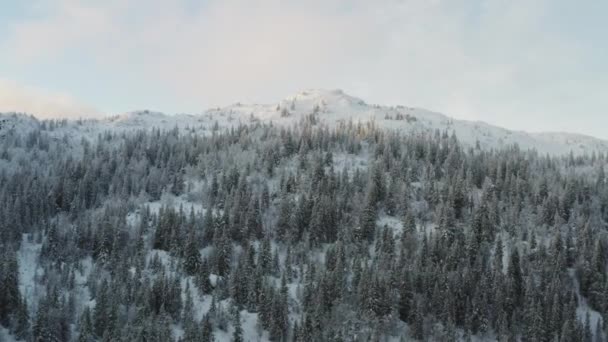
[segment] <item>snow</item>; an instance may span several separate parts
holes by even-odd
[[[184,196],[175,196],[168,193],[164,193],[159,201],[155,201],[143,203],[144,206],[149,206],[150,212],[156,214],[160,211],[161,207],[172,207],[176,209],[182,208],[185,213],[189,214],[192,209],[195,214],[204,214],[205,210],[202,205],[202,203],[196,203],[188,201]],[[131,220],[134,222],[134,219]]]
[[[473,147],[478,143],[481,148],[488,150],[511,146],[517,144],[523,149],[536,149],[539,153],[557,155],[572,152],[576,155],[595,152],[608,152],[608,141],[578,134],[549,132],[535,133],[509,130],[478,121],[457,120],[442,114],[422,109],[403,106],[389,106],[371,105],[360,99],[349,95],[340,90],[308,89],[272,104],[244,104],[238,103],[224,107],[210,109],[200,114],[180,114],[168,115],[163,113],[144,110],[131,112],[102,119],[95,119],[71,121],[46,132],[57,139],[95,139],[101,134],[109,131],[117,133],[155,128],[163,130],[172,130],[176,127],[196,134],[205,135],[211,134],[215,128],[223,130],[240,125],[257,122],[290,127],[307,116],[314,114],[319,124],[332,128],[342,124],[374,122],[376,127],[405,134],[433,133],[437,130],[455,134],[463,144]],[[40,127],[40,123],[33,117],[22,114],[7,113],[0,115],[0,137],[5,135],[11,129],[27,132]]]
[[[20,131],[31,130],[39,126],[37,120],[33,117],[21,114],[13,113],[6,113],[4,114],[0,114],[0,137],[4,137],[12,130],[16,131]]]
[[[172,208],[176,210],[182,209],[188,215],[192,210],[195,215],[205,215],[206,210],[201,203],[188,200],[189,195],[185,194],[180,196],[176,196],[166,192],[162,194],[160,201],[142,201],[138,202],[138,208],[135,210],[128,213],[126,217],[126,222],[128,226],[134,228],[140,223],[141,217],[140,208],[147,207],[152,214],[158,214],[161,208]]]
[[[243,332],[243,340],[246,342],[263,342],[270,341],[268,333],[264,331],[260,334],[257,322],[257,313],[252,313],[244,310],[240,311],[241,319],[241,325]],[[214,331],[214,335],[215,341],[220,342],[229,342],[233,340],[232,337],[234,330],[232,324],[227,331],[218,330]]]
[[[357,169],[364,170],[368,168],[369,153],[366,149],[361,153],[356,155],[354,154],[340,153],[334,154],[332,160],[335,170],[339,171],[346,170],[350,175],[354,174]]]
[[[193,303],[193,307],[195,314],[195,319],[199,321],[209,312],[212,301],[212,295],[201,295],[194,281],[193,277],[187,277],[181,279],[182,295],[182,299],[185,300],[186,288],[189,288]],[[242,310],[240,313],[244,339],[247,341],[269,341],[269,336],[267,332],[263,331],[260,333],[257,322],[257,314]],[[178,262],[168,252],[160,250],[151,250],[147,256],[148,264],[153,257],[157,256],[163,265],[167,268],[170,264]],[[231,323],[227,331],[215,330],[214,335],[216,341],[232,341],[233,328]],[[174,326],[172,330],[174,337],[179,337],[183,335],[183,329],[179,326]],[[221,307],[228,308],[228,300],[217,301],[218,312]],[[210,274],[210,281],[214,287],[219,277],[214,274]]]
[[[370,105],[339,90],[307,90],[286,98],[274,104],[250,105],[236,104],[222,108],[213,109],[197,115],[178,114],[168,115],[159,112],[137,111],[99,120],[71,121],[45,133],[59,139],[65,136],[69,139],[96,139],[99,134],[108,131],[116,133],[156,128],[170,130],[176,127],[197,134],[211,134],[215,125],[223,129],[254,121],[289,127],[306,116],[314,113],[322,124],[332,128],[348,122],[354,123],[372,121],[380,128],[392,130],[405,134],[430,133],[436,130],[454,132],[465,145],[474,146],[478,141],[482,149],[489,149],[507,146],[517,143],[523,148],[536,148],[540,153],[563,154],[572,151],[576,154],[598,151],[608,152],[608,142],[586,136],[567,133],[531,133],[511,131],[480,122],[455,120],[441,114],[419,109],[401,106],[393,107]],[[39,287],[39,278],[44,275],[43,269],[38,266],[41,244],[35,243],[30,235],[24,234],[18,254],[19,264],[19,289],[30,305],[30,315],[35,311],[35,304],[44,293],[44,287]],[[187,214],[192,210],[197,214],[206,212],[201,201],[195,201],[192,194],[202,190],[204,182],[193,183],[190,193],[180,196],[164,193],[159,201],[140,200],[141,204],[157,214],[162,206],[181,207]],[[31,131],[40,127],[40,122],[31,117],[18,114],[0,114],[0,139],[8,134],[10,130]],[[93,307],[96,302],[91,300],[89,290],[86,284],[93,267],[91,257],[80,261],[82,271],[75,274],[78,311],[85,306]],[[336,170],[366,169],[370,152],[365,147],[359,154],[337,153],[333,154],[333,163]],[[259,329],[257,314],[241,310],[242,327],[246,341],[268,341],[268,334]],[[191,277],[182,279],[182,288],[190,287],[198,321],[210,309],[212,296],[200,294]],[[600,314],[589,307],[585,298],[580,295],[576,278],[572,273],[578,298],[577,317],[584,323],[588,312],[592,329],[601,318]],[[403,231],[401,218],[382,213],[375,224],[390,227],[397,236]],[[147,256],[148,262],[156,255],[166,268],[178,261],[163,250],[151,250]],[[503,268],[507,269],[510,241],[508,235],[503,232]],[[230,325],[227,331],[216,330],[215,337],[219,341],[230,341],[234,327]],[[289,298],[298,299],[302,290],[299,284],[290,283],[288,287]],[[134,210],[127,215],[127,223],[134,228],[140,218],[139,210]],[[427,235],[434,233],[436,225],[432,223],[424,223],[416,228]],[[328,245],[323,247],[312,257],[320,263],[324,260]],[[6,330],[0,327],[0,341],[10,341],[14,340]],[[184,333],[180,326],[173,326],[174,336],[179,337]],[[278,176],[268,182],[272,191],[278,186]],[[219,276],[212,274],[209,281],[215,286]],[[200,251],[204,256],[211,250],[208,246]],[[228,301],[219,301],[217,305],[227,307]],[[285,251],[280,251],[281,260],[285,259]],[[278,248],[273,240],[272,249]],[[290,319],[298,318],[293,312]],[[417,183],[411,187],[421,186]]]
[[[87,284],[90,275],[93,268],[93,261],[90,256],[86,258],[81,260],[80,263],[81,272],[75,272],[75,285],[76,303],[78,303],[80,307],[77,310],[79,317],[86,305],[91,308],[94,306],[94,301],[91,300],[91,296],[89,288]]]
[[[403,229],[403,224],[399,218],[392,216],[385,215],[381,215],[376,222],[377,227],[383,227],[387,226],[393,230],[394,235],[398,235],[402,233]]]
[[[598,321],[603,321],[600,313],[590,308],[585,297],[581,295],[580,290],[580,286],[577,278],[574,269],[569,269],[568,272],[574,283],[577,298],[578,306],[576,310],[576,315],[580,322],[585,323],[587,318],[586,318],[589,313],[590,322],[590,326],[594,335],[595,333],[595,328]]]
[[[17,341],[14,336],[12,336],[8,330],[0,325],[0,342],[17,342]]]
[[[23,297],[27,299],[30,311],[30,315],[35,312],[34,306],[38,301],[39,297],[44,294],[44,287],[38,287],[37,278],[43,275],[43,269],[38,265],[39,257],[42,245],[30,241],[31,235],[27,234],[23,234],[22,239],[21,246],[18,252],[19,276],[19,289]]]
[[[510,146],[517,143],[523,149],[537,149],[540,153],[563,154],[572,151],[577,154],[608,150],[608,142],[583,135],[567,133],[529,133],[521,131],[512,131],[485,123],[453,119],[442,114],[423,109],[400,106],[383,106],[366,104],[363,100],[350,96],[339,90],[330,90],[310,89],[286,98],[277,104],[267,105],[246,105],[238,104],[219,109],[211,110],[206,113],[216,116],[245,117],[253,116],[260,121],[290,126],[306,115],[316,111],[318,119],[329,127],[334,127],[341,123],[374,121],[378,127],[409,134],[447,130],[454,133],[465,145],[474,146],[478,140],[483,149],[492,149]],[[282,112],[283,108],[289,113],[286,117]]]
[[[201,295],[195,285],[192,277],[182,278],[182,299],[185,300],[185,293],[187,287],[189,288],[192,298],[195,315],[195,319],[199,321],[208,313],[211,307],[212,299],[212,295]],[[269,336],[267,332],[263,331],[260,333],[258,326],[258,318],[257,313],[251,313],[245,310],[240,311],[244,341],[258,341],[262,342],[269,341]],[[234,331],[232,324],[230,324],[227,331],[223,331],[218,329],[214,331],[214,336],[216,341],[232,341],[232,335]],[[154,251],[159,253],[161,259],[165,265],[170,263],[171,256],[167,253],[160,253],[161,251]],[[173,333],[174,337],[181,337],[183,334],[183,329],[178,326],[173,326]],[[225,310],[228,306],[228,300],[217,301],[218,312],[222,306]],[[218,277],[212,274],[209,279],[214,283]]]

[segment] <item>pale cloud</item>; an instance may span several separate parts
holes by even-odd
[[[35,19],[20,22],[12,27],[12,35],[4,44],[15,62],[33,63],[37,60],[59,59],[64,54],[77,52],[93,60],[119,82],[126,77],[139,80],[141,93],[153,85],[184,105],[180,110],[220,105],[238,101],[269,102],[304,88],[315,87],[328,88],[339,87],[371,102],[413,105],[441,111],[464,119],[483,120],[512,128],[532,130],[563,130],[571,128],[597,135],[595,124],[587,128],[575,124],[569,110],[583,104],[597,109],[586,113],[590,121],[598,117],[606,101],[601,93],[586,91],[590,84],[605,90],[608,81],[604,78],[591,80],[578,77],[590,53],[575,40],[547,29],[547,16],[556,1],[544,0],[405,0],[349,1],[342,0],[284,1],[274,0],[142,1],[39,0],[37,7],[42,14]],[[156,105],[151,97],[150,106]]]
[[[0,112],[16,112],[32,114],[39,118],[85,118],[100,117],[102,113],[89,106],[82,104],[68,94],[63,93],[49,92],[38,88],[22,86],[11,81],[0,79]]]
[[[37,14],[34,18],[17,22],[12,28],[11,35],[5,45],[17,60],[25,63],[35,61],[41,58],[52,58],[64,53],[66,49],[81,45],[91,48],[96,48],[95,38],[113,33],[112,13],[115,9],[110,10],[100,7],[91,7],[85,2],[74,0],[65,0],[56,2],[38,1],[33,1],[32,11]]]

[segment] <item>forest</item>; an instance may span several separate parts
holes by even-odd
[[[462,144],[451,131],[411,134],[379,129],[373,122],[344,122],[334,127],[323,126],[311,114],[288,128],[254,122],[200,134],[191,127],[170,130],[153,128],[121,132],[107,131],[91,138],[74,139],[67,135],[59,139],[51,133],[68,123],[64,120],[47,120],[28,133],[12,130],[0,139],[0,339],[23,341],[163,341],[203,342],[216,341],[571,341],[600,342],[606,339],[604,319],[608,316],[608,186],[604,169],[608,160],[607,154],[550,156],[512,146],[496,150]]]

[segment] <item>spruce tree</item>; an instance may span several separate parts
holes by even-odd
[[[235,312],[233,322],[234,320],[233,326],[234,324],[234,331],[232,337],[232,341],[235,342],[243,342],[243,332],[241,324],[240,311],[239,313],[238,308]]]

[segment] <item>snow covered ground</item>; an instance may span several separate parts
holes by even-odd
[[[574,134],[548,133],[535,134],[510,131],[483,123],[455,120],[440,114],[418,109],[401,106],[393,107],[370,105],[361,100],[338,91],[309,90],[284,99],[275,104],[261,105],[250,105],[236,104],[222,108],[213,109],[197,115],[166,115],[162,113],[146,111],[133,112],[101,120],[71,121],[51,129],[47,127],[46,133],[57,139],[66,139],[67,146],[70,139],[95,139],[106,132],[116,133],[156,128],[168,130],[178,127],[186,134],[212,134],[213,130],[233,127],[241,123],[260,122],[288,127],[303,119],[316,121],[330,127],[345,124],[355,124],[363,122],[373,122],[377,127],[405,134],[439,131],[452,132],[466,144],[472,147],[478,144],[481,149],[499,148],[517,143],[523,148],[533,148],[543,153],[558,154],[569,153],[608,152],[608,142],[593,138]],[[44,272],[39,263],[41,244],[35,242],[31,236],[26,234],[22,238],[21,247],[18,252],[19,266],[19,289],[30,304],[30,315],[33,316],[39,298],[44,295],[44,287],[39,285]],[[202,202],[188,196],[202,191],[203,180],[193,185],[193,190],[181,196],[164,193],[160,200],[150,202],[142,198],[140,205],[148,206],[155,214],[164,206],[180,207],[186,212],[193,211],[197,214],[206,212]],[[95,301],[91,300],[87,283],[93,267],[91,257],[81,260],[81,272],[76,274],[76,296],[80,311],[84,306],[95,307]],[[29,131],[45,124],[29,116],[0,114],[0,137],[10,134],[10,130]],[[368,168],[369,152],[365,147],[359,154],[338,153],[333,155],[333,166],[339,170],[345,169],[350,171]],[[242,328],[249,341],[268,341],[268,332],[262,332],[257,323],[257,314],[241,310]],[[208,295],[200,295],[189,277],[181,280],[183,292],[188,287],[192,294],[198,321],[210,310],[212,297]],[[599,313],[590,308],[575,284],[579,301],[577,314],[582,322],[589,315],[592,329],[601,318]],[[379,227],[391,227],[397,236],[403,231],[402,218],[388,215],[382,212],[376,222]],[[148,261],[156,255],[166,267],[179,261],[165,251],[153,250],[148,255]],[[215,330],[215,338],[219,341],[230,341],[233,329],[231,325],[225,330]],[[135,228],[140,217],[138,210],[133,210],[127,216],[127,223]],[[418,226],[418,230],[428,235],[434,232],[436,224],[426,222]],[[294,283],[288,284],[290,297],[294,299],[300,296],[301,289]],[[5,329],[0,329],[0,342],[14,340]],[[278,178],[265,180],[273,191],[278,185]],[[314,256],[320,262],[324,259],[327,249],[323,248]],[[173,326],[174,337],[183,335],[182,327]],[[503,255],[503,267],[507,266],[508,250]],[[217,276],[212,275],[212,283],[217,282]],[[285,254],[279,250],[281,259],[285,259]],[[503,242],[508,243],[508,236],[504,235]],[[201,250],[202,255],[208,252],[208,248]],[[411,183],[413,189],[421,184]],[[228,306],[226,301],[217,304]],[[273,241],[273,250],[277,247]]]
[[[580,288],[577,277],[575,275],[575,269],[569,269],[569,273],[573,281],[575,286],[578,305],[576,312],[578,318],[581,322],[585,323],[588,315],[590,322],[590,326],[592,330],[593,334],[595,334],[595,328],[599,320],[603,323],[602,318],[600,313],[594,310],[588,305],[587,300],[580,292]]]
[[[21,248],[18,252],[19,274],[19,288],[21,293],[24,298],[27,298],[30,304],[30,316],[35,312],[34,304],[38,302],[38,298],[44,294],[44,287],[39,287],[38,285],[37,278],[43,275],[43,269],[38,265],[39,261],[39,257],[42,245],[30,241],[31,236],[28,234],[24,234],[22,238]]]
[[[316,122],[331,127],[346,124],[353,124],[373,122],[376,127],[394,131],[403,134],[413,134],[425,132],[446,131],[450,134],[454,133],[462,143],[471,147],[478,146],[483,149],[494,149],[518,144],[522,149],[536,149],[539,153],[556,155],[572,152],[576,155],[595,152],[608,152],[608,141],[578,134],[549,132],[535,133],[509,130],[478,121],[457,120],[442,114],[422,109],[403,106],[391,106],[371,105],[362,100],[344,93],[340,90],[311,89],[303,91],[272,104],[244,104],[238,103],[224,107],[210,109],[200,114],[179,114],[171,115],[147,110],[131,112],[97,120],[92,119],[72,121],[54,128],[50,134],[62,139],[94,139],[105,132],[119,132],[158,128],[166,131],[177,127],[198,134],[209,134],[218,129],[226,129],[240,125],[258,122],[289,127],[302,120],[313,117]],[[30,116],[6,113],[0,115],[0,137],[12,130],[26,131],[40,126],[40,122]]]
[[[0,327],[0,342],[17,342],[17,341],[10,333],[7,329],[1,326]]]

